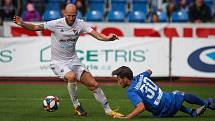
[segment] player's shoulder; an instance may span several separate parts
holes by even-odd
[[[136,86],[140,86],[137,81],[137,78],[134,78],[129,86],[127,90],[127,92],[130,92],[135,91],[139,89],[140,88]]]
[[[136,95],[138,95],[138,90],[134,88],[136,87],[131,86],[129,87],[128,88],[126,93],[129,98],[136,98]]]
[[[77,17],[76,21],[77,23],[82,25],[83,23],[87,23],[82,19],[78,19]]]
[[[60,23],[62,23],[63,24],[65,20],[65,18],[61,18],[53,20],[55,22],[59,24]]]
[[[56,24],[63,23],[64,19],[65,18],[61,18],[53,20],[51,20],[44,23]]]
[[[77,18],[76,21],[80,22],[84,22],[84,20],[82,19]]]
[[[131,95],[132,94],[136,92],[134,91],[136,91],[134,87],[128,87],[127,91],[127,95]]]

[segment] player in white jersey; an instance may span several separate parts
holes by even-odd
[[[23,22],[21,18],[17,16],[14,16],[14,23],[29,30],[36,31],[40,31],[44,29],[47,29],[51,31],[51,54],[52,62],[51,67],[53,71],[58,77],[62,78],[68,82],[67,88],[75,109],[75,113],[80,116],[84,116],[88,114],[83,110],[77,98],[77,81],[79,81],[86,86],[92,91],[97,101],[101,103],[103,107],[106,114],[113,117],[122,116],[119,112],[112,111],[106,98],[101,88],[98,87],[98,84],[87,68],[82,64],[76,53],[75,48],[76,43],[81,33],[86,33],[92,36],[98,40],[105,41],[113,41],[119,38],[114,34],[110,34],[109,36],[99,33],[94,30],[83,21],[76,18],[77,12],[76,6],[72,4],[68,4],[65,9],[65,17],[59,19],[46,22],[44,24],[36,25],[29,23]]]

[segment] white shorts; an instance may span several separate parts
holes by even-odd
[[[55,75],[56,75],[60,78],[63,78],[64,79],[65,74],[69,72],[70,71],[74,72],[76,74],[76,78],[79,82],[81,77],[81,76],[83,72],[84,71],[89,72],[89,71],[84,64],[81,63],[80,60],[72,60],[74,61],[69,61],[65,63],[61,62],[52,62],[50,66],[51,66],[51,68]]]

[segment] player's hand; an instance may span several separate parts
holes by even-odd
[[[13,22],[17,24],[17,25],[21,25],[23,22],[22,18],[18,16],[14,16],[13,18]]]
[[[117,39],[118,40],[119,40],[118,36],[115,34],[110,34],[109,37],[109,41],[113,41]]]
[[[152,70],[150,69],[148,69],[147,72],[151,74],[152,74]]]
[[[127,117],[125,116],[115,116],[112,118],[119,119],[127,119]]]

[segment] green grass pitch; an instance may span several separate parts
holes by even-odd
[[[43,85],[19,84],[21,85],[15,84],[0,84],[0,121],[108,121],[121,120],[119,119],[113,119],[105,115],[101,106],[95,99],[91,92],[87,88],[83,86],[79,86],[78,93],[78,97],[84,108],[88,113],[88,117],[78,117],[74,116],[73,111],[72,105],[65,85]],[[118,87],[116,84],[112,86],[103,86],[101,87],[105,93],[108,98],[110,104],[112,108],[119,108],[119,111],[125,114],[129,113],[133,108],[133,107],[127,98],[125,92],[126,90]],[[215,121],[215,111],[208,110],[200,117],[196,118],[192,118],[187,115],[183,113],[177,113],[176,117],[168,118],[153,118],[151,114],[147,112],[144,112],[132,120],[137,121]],[[168,91],[179,90],[192,93],[200,96],[205,99],[210,96],[215,97],[215,87],[191,87],[187,86],[183,87],[181,86],[173,87],[169,87],[165,86],[167,87],[162,87],[164,91]],[[57,96],[60,100],[60,106],[58,110],[54,112],[48,112],[42,109],[42,103],[43,97],[47,96],[49,95],[53,95]],[[187,105],[188,106],[196,107],[197,106]]]

